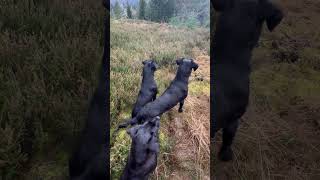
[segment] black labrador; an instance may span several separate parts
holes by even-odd
[[[82,132],[80,140],[75,149],[69,161],[69,172],[71,180],[88,180],[90,179],[105,180],[107,176],[107,152],[108,148],[107,143],[107,108],[106,103],[107,99],[106,84],[106,80],[104,77],[100,77],[100,81],[98,87],[94,93],[89,106],[88,116],[84,130]],[[106,76],[101,74],[101,76]]]
[[[222,128],[223,130],[223,143],[219,153],[219,159],[225,161],[232,160],[233,154],[231,147],[234,138],[239,124],[239,120],[245,112],[248,104],[249,96],[249,91],[250,61],[254,47],[257,45],[263,25],[265,21],[270,32],[281,22],[283,15],[282,11],[274,4],[267,0],[215,0],[211,3],[216,11],[220,12],[213,41],[213,62],[211,66],[213,73],[213,86],[212,111],[214,119],[211,131],[213,139],[215,132]]]
[[[171,82],[170,86],[166,89],[164,93],[154,101],[147,104],[142,108],[134,118],[128,120],[124,123],[118,126],[123,129],[129,125],[133,125],[138,123],[140,124],[144,122],[145,120],[153,118],[157,116],[161,116],[165,112],[169,110],[179,103],[180,103],[179,108],[179,112],[183,111],[184,100],[188,94],[188,83],[192,70],[196,71],[199,65],[195,63],[193,59],[180,58],[182,59],[175,60],[178,66],[179,66],[176,75],[175,79]]]
[[[157,85],[154,78],[154,74],[158,67],[158,66],[154,60],[146,60],[142,62],[144,66],[143,69],[141,87],[139,92],[138,97],[134,106],[132,113],[132,117],[133,119],[136,115],[144,105],[150,102],[155,100],[158,92]]]
[[[137,125],[131,128],[126,132],[131,136],[132,140],[131,148],[126,165],[122,174],[121,180],[147,180],[149,175],[149,174],[153,172],[157,165],[157,157],[159,152],[158,131],[159,131],[160,117],[159,116],[147,121],[141,125]]]
[[[109,18],[107,16],[105,19],[105,39],[104,52],[102,60],[101,68],[99,76],[99,83],[96,89],[90,102],[86,123],[85,127],[81,133],[81,136],[69,160],[69,175],[71,180],[104,180],[108,179],[108,165],[107,161],[108,157],[109,139],[106,137],[109,133],[108,125],[109,119],[107,111],[107,59],[109,58],[108,43],[109,43],[107,30],[109,22]],[[103,5],[108,9],[107,5],[106,0],[103,0]]]

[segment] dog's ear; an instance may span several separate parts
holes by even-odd
[[[268,0],[266,0],[263,6],[264,11],[264,15],[266,19],[266,23],[268,28],[270,32],[274,30],[275,27],[279,25],[284,16],[284,15],[281,9],[276,5]]]
[[[158,65],[154,60],[153,63],[153,67],[152,68],[154,71],[158,69]]]
[[[156,117],[152,119],[149,123],[152,123],[152,126],[151,133],[156,133],[157,135],[157,131],[158,133],[160,122],[159,124],[160,118],[161,117],[157,116]]]
[[[213,0],[211,1],[212,3],[213,8],[217,11],[224,11],[226,9],[231,7],[234,0]]]
[[[176,62],[177,65],[181,65],[182,63],[184,58],[179,58],[181,59],[177,59]]]
[[[192,67],[195,72],[198,68],[198,64],[196,63],[192,60],[193,66],[194,67]]]

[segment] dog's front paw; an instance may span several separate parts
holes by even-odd
[[[181,113],[183,112],[183,109],[178,109],[178,112]]]
[[[231,148],[232,147],[227,147],[225,148],[221,148],[220,152],[219,152],[218,156],[221,161],[229,161],[233,159],[233,152]]]

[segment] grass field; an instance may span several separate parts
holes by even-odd
[[[0,145],[0,179],[6,180],[17,179],[36,179],[53,180],[66,178],[69,153],[82,126],[83,126],[87,111],[88,101],[95,87],[96,82],[103,51],[103,20],[105,13],[100,0],[89,1],[83,0],[28,0],[24,1],[10,0],[0,0],[0,7]]]
[[[175,76],[176,66],[175,60],[180,57],[190,57],[196,59],[196,62],[201,63],[199,71],[194,73],[189,86],[190,90],[190,95],[186,102],[186,109],[184,113],[178,115],[177,108],[163,115],[161,120],[160,139],[161,148],[158,160],[158,165],[152,177],[154,179],[176,179],[177,177],[187,176],[198,179],[197,177],[208,176],[209,170],[209,152],[207,152],[209,148],[209,110],[209,70],[209,45],[210,39],[209,30],[197,28],[195,29],[179,28],[163,24],[153,23],[145,21],[129,20],[111,20],[111,110],[111,155],[110,159],[112,179],[116,179],[120,176],[126,161],[131,142],[129,137],[124,130],[120,131],[113,140],[112,135],[117,125],[125,119],[129,118],[140,87],[143,60],[151,58],[155,59],[160,68],[155,74],[156,80],[159,90],[159,95],[163,92]],[[182,151],[186,141],[191,142],[193,146],[197,147],[198,154]],[[200,114],[196,114],[193,109],[197,109],[201,106],[197,105],[202,99],[206,99],[202,113],[208,116],[204,117]],[[196,127],[193,120],[196,115],[202,118]],[[204,124],[208,125],[202,129],[198,128]],[[189,164],[181,164],[182,160]],[[184,156],[176,156],[184,153]],[[200,161],[201,157],[206,160]],[[198,79],[204,79],[200,82]],[[196,97],[200,97],[199,101]]]
[[[248,110],[243,118],[234,144],[235,158],[233,162],[224,163],[217,160],[217,156],[213,156],[213,165],[211,173],[215,176],[217,180],[231,179],[248,180],[264,179],[273,180],[315,180],[320,179],[320,92],[320,36],[319,32],[320,26],[320,2],[315,0],[302,1],[298,0],[278,0],[287,15],[280,25],[273,33],[267,32],[266,27],[262,35],[259,48],[255,49],[252,61],[251,90],[250,103]],[[218,143],[213,149],[218,149],[221,141],[219,132],[216,139]]]

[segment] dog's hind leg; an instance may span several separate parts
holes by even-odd
[[[234,138],[239,124],[239,120],[235,120],[228,122],[228,125],[224,128],[223,129],[223,141],[222,146],[219,153],[219,159],[223,161],[228,161],[233,159],[233,152],[231,148],[232,143]]]
[[[183,108],[182,110],[184,104],[184,100],[180,101],[178,112],[181,112],[179,113],[183,112]]]

